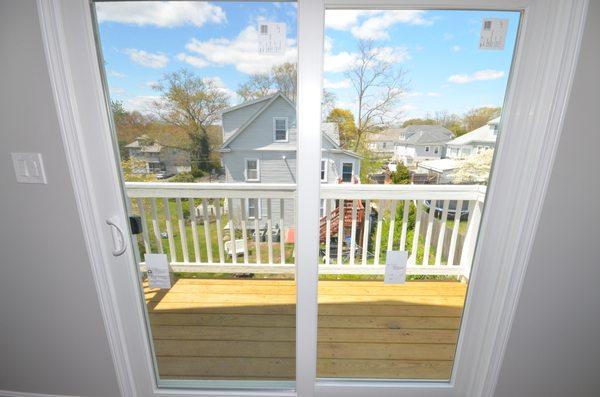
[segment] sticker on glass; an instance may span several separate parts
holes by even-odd
[[[387,251],[386,258],[386,262],[384,278],[384,284],[401,284],[405,282],[406,278],[406,274],[408,255],[408,251]]]
[[[145,262],[147,269],[149,288],[170,289],[171,287],[171,281],[168,262],[166,254],[145,254]]]
[[[509,19],[484,19],[482,25],[479,48],[485,50],[503,50],[505,42],[508,26]]]
[[[260,54],[282,54],[285,52],[286,42],[286,23],[260,22],[258,26],[258,39],[259,43],[258,50]]]

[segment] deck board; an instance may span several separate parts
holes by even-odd
[[[169,291],[145,290],[159,372],[164,379],[259,379],[276,380],[293,379],[295,370],[295,282],[288,280],[257,280],[179,279]],[[455,282],[414,281],[401,285],[387,285],[377,281],[319,281],[318,377],[398,378],[411,379],[449,379],[467,284]]]

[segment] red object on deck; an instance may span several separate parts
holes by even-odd
[[[295,228],[293,227],[289,227],[286,233],[284,242],[287,243],[295,243]]]
[[[352,222],[352,200],[343,200],[343,206],[342,210],[343,216],[343,225],[344,229],[351,228]],[[336,207],[330,214],[330,232],[331,236],[337,236],[338,231],[339,215],[340,207]],[[356,210],[357,229],[361,235],[362,233],[362,224],[364,220],[364,206],[361,200],[358,200]],[[324,243],[326,236],[326,216],[320,218],[320,241]]]

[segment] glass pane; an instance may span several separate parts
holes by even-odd
[[[295,323],[296,301],[294,274],[296,119],[296,5],[292,2],[261,2],[239,1],[215,2],[128,2],[94,2],[98,28],[97,32],[119,151],[119,156],[130,215],[139,217],[139,234],[133,235],[140,272],[140,292],[145,297],[148,329],[160,385],[194,387],[292,387],[295,376]],[[274,120],[278,119],[278,135],[274,136]]]
[[[450,378],[476,241],[497,138],[501,130],[501,112],[512,62],[520,16],[518,12],[439,10],[336,10],[325,13],[323,132],[322,159],[330,176],[322,178],[321,195],[323,201],[320,225],[318,352],[317,377],[324,378],[446,380]],[[347,184],[343,191],[332,187],[337,183]],[[450,190],[442,185],[456,185]]]

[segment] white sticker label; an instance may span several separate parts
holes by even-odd
[[[152,288],[167,289],[171,288],[171,280],[169,270],[169,266],[166,254],[145,254],[145,261],[147,269],[149,287]]]
[[[408,251],[387,251],[386,258],[386,263],[384,279],[384,283],[389,284],[401,284],[405,282],[406,278],[406,272],[408,256]]]
[[[508,27],[509,19],[484,19],[482,25],[479,48],[485,50],[503,50]]]
[[[259,43],[258,50],[260,54],[284,54],[286,47],[286,23],[260,22],[258,26],[258,37]]]

